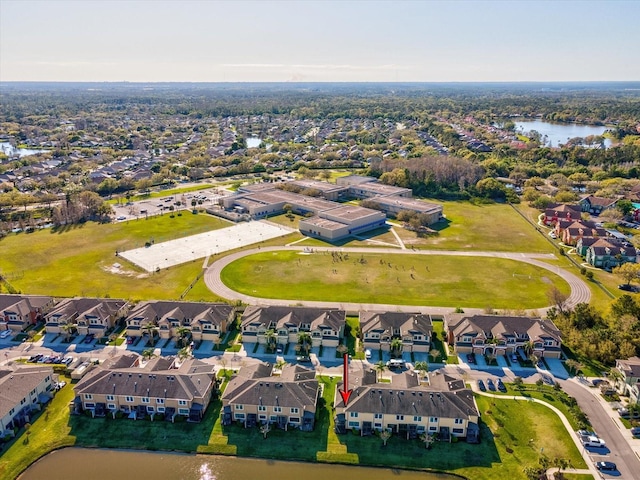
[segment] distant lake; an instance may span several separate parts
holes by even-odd
[[[16,148],[12,146],[9,142],[0,142],[0,150],[8,156],[16,155],[16,154],[20,157],[22,157],[39,153],[44,153],[48,150],[40,150],[26,149]]]
[[[255,148],[259,147],[262,142],[262,139],[255,137],[250,137],[246,139],[247,148]]]
[[[568,139],[579,137],[582,138],[595,135],[602,135],[608,128],[604,126],[597,126],[573,124],[564,124],[552,123],[539,120],[528,120],[524,121],[514,121],[516,127],[516,131],[522,133],[527,133],[534,130],[540,133],[541,137],[547,136],[547,145],[557,147],[561,144],[565,144]],[[605,139],[605,147],[610,147],[612,142],[608,139]]]

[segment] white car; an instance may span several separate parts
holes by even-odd
[[[582,437],[582,444],[586,447],[590,447],[601,448],[606,447],[606,445],[605,441],[595,436],[586,436]]]
[[[557,236],[555,232],[554,231],[550,231],[549,234],[548,234],[550,238],[555,239],[557,238]]]
[[[365,349],[365,357],[366,359],[370,359],[372,357],[372,353],[370,349]]]
[[[4,339],[5,338],[9,337],[11,335],[11,331],[9,330],[2,330],[4,331],[0,332],[0,338]]]

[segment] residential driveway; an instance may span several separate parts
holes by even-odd
[[[498,355],[496,358],[497,363],[499,368],[508,368],[508,366],[506,358],[502,355]]]
[[[561,379],[568,379],[569,376],[561,361],[558,359],[549,359],[545,358],[545,361],[548,367],[549,372],[554,376]]]
[[[428,362],[428,353],[424,352],[414,352],[413,354],[414,360],[416,363],[419,362]]]
[[[488,366],[487,364],[484,356],[476,353],[475,358],[476,362],[476,366],[477,368],[482,370],[486,370]]]

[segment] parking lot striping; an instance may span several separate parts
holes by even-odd
[[[209,256],[232,250],[275,238],[287,235],[295,231],[287,227],[264,221],[253,221],[241,223],[225,228],[155,244],[118,253],[118,255],[149,272],[155,271]]]

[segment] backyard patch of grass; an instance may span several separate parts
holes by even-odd
[[[13,286],[23,292],[56,296],[84,296],[141,299],[176,299],[201,271],[202,259],[150,274],[142,271],[115,255],[115,251],[141,246],[152,238],[157,242],[178,236],[186,236],[225,227],[228,223],[207,215],[187,216],[171,218],[167,215],[114,224],[99,224],[91,222],[57,231],[43,230],[30,234],[27,241],[20,235],[10,235],[0,241],[0,247],[4,253],[0,257],[0,269],[10,280]],[[191,298],[212,298],[197,284]],[[111,273],[110,269],[115,262],[121,264],[120,273]]]
[[[580,371],[585,377],[597,377],[602,376],[604,372],[608,372],[609,368],[597,361],[575,353],[564,344],[562,347],[563,352],[568,359],[575,360],[581,364]]]
[[[547,292],[552,285],[568,295],[569,285],[553,273],[534,266],[508,259],[468,257],[377,254],[359,254],[345,255],[343,260],[336,264],[327,252],[304,256],[294,251],[257,253],[240,259],[223,268],[221,276],[227,286],[242,293],[259,297],[343,302],[451,306],[464,305],[470,307],[508,309],[540,308],[548,304]]]

